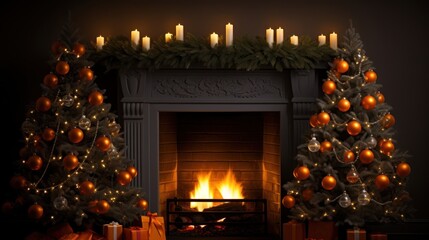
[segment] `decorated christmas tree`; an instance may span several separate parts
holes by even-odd
[[[125,225],[138,221],[145,211],[148,204],[141,189],[130,186],[130,182],[138,173],[132,163],[123,156],[125,146],[120,126],[116,121],[116,115],[111,112],[111,105],[105,101],[105,91],[99,88],[95,82],[96,76],[91,68],[93,64],[87,59],[94,47],[79,40],[77,30],[67,23],[63,29],[60,39],[52,45],[53,57],[51,64],[51,71],[44,76],[41,86],[42,90],[39,98],[29,108],[22,126],[23,139],[25,144],[20,151],[20,159],[15,173],[10,182],[13,192],[10,196],[10,201],[4,203],[3,207],[13,208],[9,219],[15,218],[22,222],[26,219],[30,222],[47,228],[60,223],[68,223],[73,226],[85,226],[102,225],[114,221]]]
[[[309,220],[332,220],[340,224],[348,224],[354,226],[362,226],[369,222],[377,223],[403,221],[411,215],[410,197],[406,189],[407,180],[411,170],[410,166],[407,162],[409,156],[406,152],[398,150],[394,134],[395,117],[392,113],[392,107],[388,105],[381,91],[382,85],[377,82],[377,75],[372,62],[365,54],[360,36],[352,26],[346,31],[338,50],[338,56],[329,64],[331,68],[327,72],[327,77],[322,85],[323,95],[317,102],[319,110],[310,119],[311,128],[306,136],[305,143],[299,146],[296,161],[297,165],[293,172],[294,179],[283,185],[288,194],[282,199],[283,206],[289,209],[289,217],[300,221]]]

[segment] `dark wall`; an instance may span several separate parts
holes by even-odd
[[[163,1],[122,1],[113,0],[95,1],[73,1],[29,1],[15,0],[1,6],[1,80],[1,111],[4,144],[2,162],[2,187],[6,186],[11,173],[12,162],[17,160],[21,137],[20,126],[23,121],[26,105],[33,102],[41,94],[40,85],[43,77],[49,70],[47,62],[50,58],[50,45],[57,38],[70,10],[74,24],[78,26],[83,37],[92,41],[100,34],[106,37],[121,35],[129,36],[131,30],[138,28],[142,35],[148,35],[155,39],[168,31],[172,33],[179,22],[185,26],[185,31],[195,35],[208,36],[213,30],[223,35],[225,23],[234,23],[234,36],[264,36],[266,28],[283,26],[286,35],[306,35],[316,37],[322,33],[326,35],[335,30],[340,36],[348,28],[350,19],[364,42],[367,55],[374,62],[387,102],[394,107],[393,112],[397,120],[396,129],[397,148],[408,151],[413,156],[411,160],[412,172],[409,183],[409,189],[414,200],[414,205],[418,210],[416,217],[429,219],[429,206],[426,202],[425,192],[428,188],[426,177],[429,170],[429,162],[427,155],[429,132],[428,124],[429,108],[426,102],[429,62],[427,58],[429,51],[427,35],[429,18],[423,5],[424,1],[371,1],[366,0],[356,1],[321,0],[309,1],[267,0],[254,3],[250,1],[203,0]],[[113,78],[109,78],[111,82],[98,82],[99,86],[107,88],[107,95],[115,96],[118,87]],[[116,101],[113,96],[109,101]]]

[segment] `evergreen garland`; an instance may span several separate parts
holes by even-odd
[[[215,48],[211,48],[209,39],[187,34],[184,41],[172,41],[167,43],[162,39],[152,42],[150,51],[144,51],[140,45],[134,48],[128,38],[120,36],[109,39],[101,51],[93,53],[90,58],[95,62],[100,63],[105,65],[107,69],[130,68],[144,68],[152,70],[162,68],[189,68],[192,66],[201,66],[211,69],[233,69],[250,71],[263,68],[273,68],[278,71],[282,71],[285,69],[310,69],[329,61],[337,54],[327,45],[318,46],[318,43],[308,37],[301,37],[300,45],[296,46],[284,41],[284,44],[274,45],[271,49],[264,38],[256,37],[257,38],[244,37],[235,39],[233,46],[227,47],[223,44],[218,44]]]

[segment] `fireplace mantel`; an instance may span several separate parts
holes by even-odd
[[[292,169],[295,165],[293,158],[297,144],[302,143],[302,136],[309,129],[308,119],[316,110],[316,100],[319,96],[322,79],[326,77],[326,68],[317,68],[304,70],[290,69],[280,72],[273,69],[266,69],[251,71],[224,69],[160,69],[153,71],[145,69],[134,69],[119,72],[123,97],[121,101],[123,106],[124,135],[127,147],[126,152],[126,157],[135,162],[139,174],[133,182],[133,186],[142,187],[150,204],[149,210],[155,212],[159,211],[159,173],[158,158],[159,151],[158,121],[160,112],[280,112],[281,173],[281,182],[285,183]]]

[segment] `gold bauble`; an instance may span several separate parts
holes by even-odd
[[[409,164],[405,162],[402,162],[397,165],[396,170],[397,175],[401,177],[405,177],[409,175],[411,171],[411,168]]]
[[[307,188],[303,190],[301,194],[303,202],[304,201],[310,201],[312,198],[314,193],[313,189],[309,188]]]
[[[375,108],[377,102],[375,98],[373,96],[369,95],[368,95],[363,98],[362,97],[361,103],[362,107],[366,110],[371,110]]]
[[[355,155],[353,151],[347,150],[349,151],[345,151],[343,157],[344,164],[345,163],[350,163],[354,161],[355,159]]]
[[[42,139],[48,142],[53,140],[54,139],[56,134],[55,131],[51,128],[45,128],[43,131],[42,135]]]
[[[385,98],[383,94],[381,92],[377,92],[376,97],[379,104],[380,102],[380,104],[385,102]]]
[[[342,112],[346,112],[350,109],[351,105],[350,101],[345,98],[344,98],[340,100],[337,105],[338,109]]]
[[[84,136],[84,135],[83,131],[79,128],[74,128],[70,130],[69,130],[68,134],[68,138],[70,142],[75,143],[75,144],[81,142],[83,140]]]
[[[55,74],[51,73],[50,73],[46,75],[45,76],[43,80],[44,85],[48,86],[50,88],[55,88],[58,84],[58,78]]]
[[[298,180],[304,180],[308,178],[310,174],[310,169],[309,171],[308,167],[304,166],[300,166],[300,167],[295,168],[293,172],[294,177]]]
[[[360,161],[364,164],[370,164],[374,159],[374,155],[372,151],[368,149],[365,149],[360,152],[359,157]]]
[[[36,110],[40,112],[44,112],[48,111],[51,107],[51,100],[47,97],[43,96],[39,98],[38,98],[36,102]]]
[[[390,182],[389,178],[387,178],[389,177],[383,174],[381,174],[376,177],[374,182],[376,186],[379,190],[383,190],[389,186]]]
[[[120,172],[117,175],[116,179],[117,181],[120,185],[124,186],[130,183],[132,179],[131,175],[128,171],[124,170]]]
[[[313,114],[310,118],[310,119],[309,123],[311,127],[315,127],[319,125],[318,120],[317,121],[318,116],[317,114]]]
[[[98,213],[103,214],[107,213],[110,209],[110,204],[105,200],[101,200],[97,202],[97,207]]]
[[[330,142],[326,140],[324,141],[320,144],[320,150],[323,154],[323,152],[327,152],[331,151],[333,147],[331,142]]]
[[[329,79],[323,83],[322,88],[322,89],[324,93],[329,95],[335,92],[336,88],[336,86],[335,82]]]
[[[70,171],[76,168],[79,164],[79,160],[77,156],[71,153],[69,154],[63,158],[63,165],[66,170]]]
[[[126,170],[130,173],[131,177],[134,178],[136,177],[138,173],[137,169],[133,166],[128,166]]]
[[[84,45],[80,43],[76,43],[73,48],[73,51],[76,55],[81,56],[85,54],[86,50]]]
[[[111,141],[108,137],[104,136],[101,136],[96,139],[96,146],[99,150],[104,152],[110,149],[111,145]]]
[[[94,79],[94,75],[92,70],[88,68],[85,67],[83,68],[79,71],[79,78],[82,80],[90,82],[91,81]]]
[[[139,199],[136,205],[137,207],[143,210],[147,210],[148,206],[148,203],[146,199]]]
[[[360,133],[362,128],[360,123],[358,121],[354,120],[353,120],[347,123],[347,131],[351,136],[355,136],[359,134]]]
[[[347,72],[349,68],[349,66],[348,62],[342,59],[337,63],[336,67],[336,71],[342,74]]]
[[[65,75],[69,72],[70,68],[69,64],[65,61],[58,61],[56,65],[56,72],[60,75]]]
[[[368,70],[367,73],[366,71],[364,75],[366,76],[364,78],[365,82],[370,83],[372,83],[376,81],[377,79],[377,74],[372,70]]]
[[[393,115],[389,113],[387,114],[382,118],[381,123],[383,127],[387,129],[388,128],[392,127],[395,123],[396,121]]]
[[[290,195],[287,195],[283,197],[282,201],[282,205],[285,207],[290,209],[291,208],[295,205],[295,199],[294,197]]]
[[[322,125],[325,125],[329,123],[330,119],[330,115],[328,113],[324,112],[320,112],[317,117],[318,123]]]
[[[331,190],[335,188],[336,184],[336,180],[333,176],[329,175],[325,176],[322,180],[322,187],[327,190]]]
[[[79,184],[79,191],[81,195],[90,195],[94,193],[95,191],[95,184],[88,180],[85,180]]]
[[[22,189],[27,186],[27,182],[26,178],[20,175],[16,175],[12,177],[10,181],[10,185],[12,188],[17,190]]]
[[[26,162],[27,166],[32,170],[36,171],[41,169],[43,165],[43,161],[41,157],[37,155],[31,155]]]
[[[88,210],[93,213],[98,213],[98,211],[99,211],[97,206],[98,204],[98,200],[93,200],[89,202],[88,205]]]
[[[395,147],[392,141],[391,140],[387,140],[382,143],[380,148],[380,152],[389,156],[392,154],[395,149]]]
[[[28,217],[32,219],[39,219],[43,216],[44,210],[42,206],[38,204],[32,204],[28,209]]]
[[[88,101],[91,105],[96,106],[98,106],[102,104],[104,100],[104,98],[102,93],[98,91],[93,91],[93,93],[92,91],[88,97]]]

